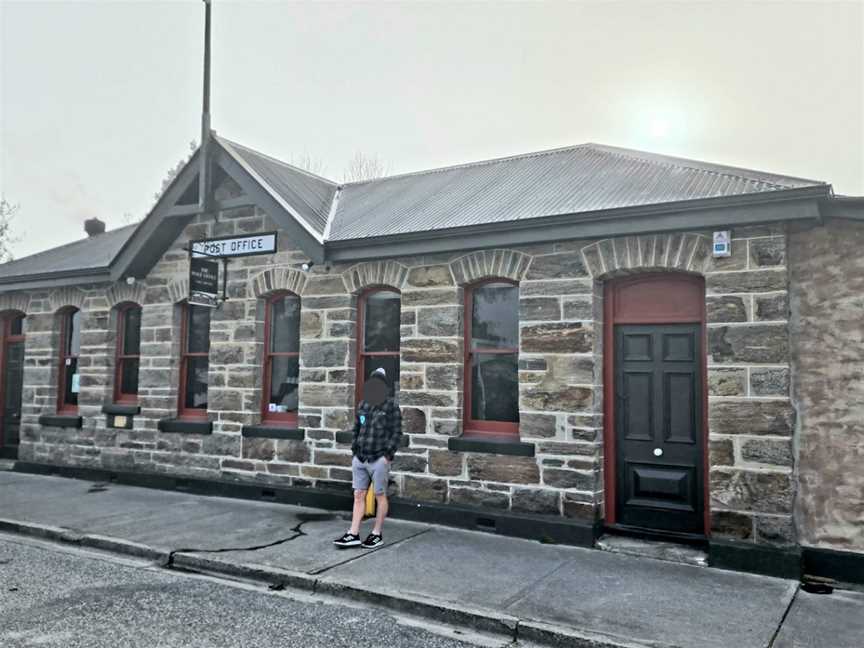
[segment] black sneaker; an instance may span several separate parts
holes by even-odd
[[[350,532],[345,534],[338,539],[334,540],[334,545],[341,548],[350,547],[355,547],[361,545],[360,536],[352,534]]]
[[[363,542],[361,546],[364,548],[373,548],[379,546],[383,543],[383,539],[382,535],[371,533],[367,537]]]

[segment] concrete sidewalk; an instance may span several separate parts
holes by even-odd
[[[594,550],[544,544],[488,534],[392,520],[385,527],[385,545],[375,550],[336,550],[331,541],[346,531],[347,517],[332,512],[288,506],[0,471],[0,531],[19,532],[152,558],[175,568],[193,569],[367,601],[381,606],[518,638],[570,646],[679,646],[761,648],[769,646],[859,648],[864,644],[864,594],[844,593],[818,597],[798,591],[797,583],[786,580],[633,557]]]

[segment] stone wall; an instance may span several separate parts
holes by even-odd
[[[394,493],[417,500],[564,516],[590,522],[603,516],[602,287],[605,279],[627,272],[666,270],[704,273],[707,287],[712,532],[717,535],[764,542],[792,542],[792,413],[789,396],[785,235],[780,227],[752,228],[736,232],[731,259],[710,260],[706,232],[585,241],[568,241],[508,249],[421,256],[358,264],[316,265],[306,274],[296,269],[306,257],[282,234],[277,255],[233,259],[229,266],[228,301],[213,313],[211,329],[209,416],[214,426],[210,436],[158,432],[158,420],[176,416],[181,302],[187,292],[188,255],[181,249],[192,239],[277,229],[266,215],[251,208],[240,208],[192,222],[145,279],[134,286],[93,286],[30,294],[21,459],[39,462],[350,489],[350,448],[337,433],[350,430],[353,420],[357,298],[365,288],[383,286],[402,291],[400,399],[409,446],[401,450],[393,467]],[[463,433],[463,293],[467,284],[487,277],[507,277],[520,283],[520,439],[535,444],[535,458],[448,450],[448,439]],[[282,288],[301,296],[301,372],[299,425],[306,433],[303,441],[243,437],[242,427],[260,422],[263,299]],[[115,327],[113,307],[127,300],[143,304],[140,385],[140,411],[131,430],[108,429],[100,407],[111,400]],[[58,307],[78,305],[85,313],[80,410],[85,424],[80,430],[41,427],[37,416],[55,411]]]
[[[794,231],[790,238],[793,382],[799,418],[798,427],[799,496],[796,507],[796,521],[802,544],[845,550],[864,551],[864,255],[864,223],[836,220],[822,226]]]

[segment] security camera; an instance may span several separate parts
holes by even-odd
[[[131,286],[135,284],[136,283],[136,279],[134,276],[130,276],[126,278],[126,281],[127,285]]]
[[[314,262],[310,260],[301,264],[301,270],[305,272],[309,271],[314,264]]]

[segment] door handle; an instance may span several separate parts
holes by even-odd
[[[660,448],[655,448],[653,451],[654,456],[659,457],[663,455],[663,450]]]

